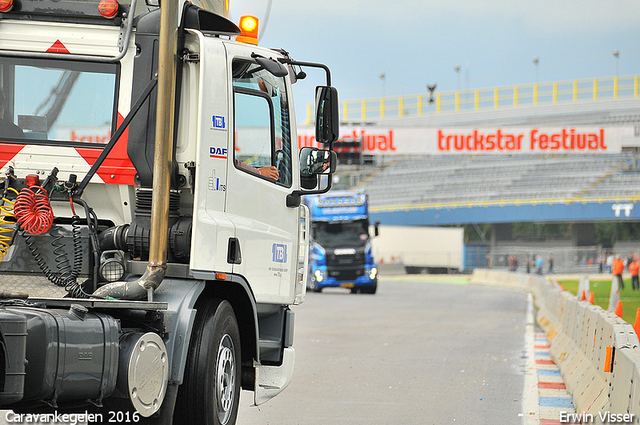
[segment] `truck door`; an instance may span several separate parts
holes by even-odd
[[[228,68],[231,72],[231,110],[233,138],[229,154],[233,157],[228,168],[226,202],[226,214],[236,227],[237,257],[234,262],[233,271],[246,277],[251,285],[258,302],[289,303],[293,302],[297,271],[297,260],[299,209],[286,207],[286,196],[292,192],[292,178],[293,174],[291,129],[289,103],[289,87],[284,78],[274,76],[250,58],[247,47],[227,44]],[[274,169],[279,173],[274,177]]]

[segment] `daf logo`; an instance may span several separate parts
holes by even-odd
[[[356,254],[356,250],[352,248],[346,248],[342,249],[337,249],[334,251],[334,255],[354,255]]]
[[[630,217],[631,211],[634,207],[634,204],[628,203],[630,204],[614,204],[612,205],[612,209],[615,213],[615,217],[620,217],[621,215],[621,211],[624,211],[624,216],[626,217]]]

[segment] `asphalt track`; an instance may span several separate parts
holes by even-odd
[[[381,277],[377,295],[355,295],[340,291],[310,293],[303,304],[294,308],[296,315],[296,371],[291,385],[279,396],[259,407],[252,406],[252,393],[242,393],[238,425],[311,425],[330,424],[351,425],[392,424],[523,424],[526,414],[523,399],[527,358],[525,344],[527,293],[464,283],[464,279],[415,276]]]
[[[296,354],[296,371],[292,383],[282,394],[260,407],[253,406],[253,393],[243,391],[237,425],[302,425],[453,424],[494,425],[527,423],[527,407],[523,402],[527,364],[525,341],[527,306],[527,293],[485,286],[466,284],[466,279],[423,276],[382,277],[376,295],[355,295],[339,290],[308,294],[306,302],[293,308],[296,314],[295,342]],[[7,424],[3,410],[0,425]]]

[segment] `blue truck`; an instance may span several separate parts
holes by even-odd
[[[364,191],[331,191],[325,194],[304,197],[310,212],[311,236],[309,259],[309,270],[308,289],[318,292],[327,287],[349,288],[352,293],[360,293],[375,294],[377,287],[377,268],[372,254],[371,239],[369,232],[369,221],[367,196]],[[377,222],[374,228],[374,236],[378,235]]]

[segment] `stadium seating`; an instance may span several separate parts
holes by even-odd
[[[365,188],[369,194],[371,206],[376,207],[426,204],[453,205],[495,202],[560,202],[568,200],[625,198],[640,197],[640,172],[638,168],[638,156],[631,151],[618,154],[498,155],[449,155],[399,156],[379,161],[378,165],[340,167],[342,173],[358,177],[340,180],[348,182],[357,182],[354,188]]]

